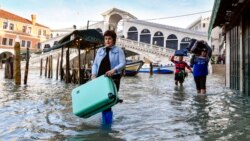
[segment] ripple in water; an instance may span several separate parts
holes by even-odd
[[[111,128],[103,128],[100,123],[100,113],[88,119],[82,119],[77,117],[72,114],[71,103],[71,90],[77,86],[71,84],[67,85],[62,82],[52,79],[47,79],[40,77],[38,71],[31,71],[29,75],[28,85],[15,86],[12,80],[0,79],[0,140],[78,140],[111,140],[115,141],[126,140],[130,141],[135,140],[139,141],[166,140],[174,141],[183,140],[190,140],[194,141],[207,140],[250,140],[249,132],[250,128],[249,124],[250,120],[250,99],[244,96],[238,95],[225,88],[223,83],[224,77],[209,75],[207,83],[208,91],[207,96],[200,96],[196,94],[195,85],[191,75],[186,79],[183,87],[176,87],[174,84],[174,75],[154,75],[150,77],[148,74],[140,74],[136,77],[126,77],[122,78],[121,87],[119,94],[124,102],[113,107],[114,115],[114,121]],[[0,77],[3,78],[3,70],[0,70]]]

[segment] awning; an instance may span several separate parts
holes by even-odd
[[[216,17],[217,18],[218,13],[221,1],[222,0],[215,0],[214,3],[212,15],[210,19],[210,22],[208,32],[208,37],[209,39],[212,31],[212,30],[215,26],[214,27],[215,23],[214,25],[215,21]]]
[[[208,31],[208,37],[210,38],[213,27],[214,29],[217,25],[218,26],[226,25],[226,29],[228,27],[234,27],[235,25],[240,23],[241,12],[246,8],[247,8],[247,5],[250,5],[250,1],[248,0],[215,0],[213,10]]]
[[[104,40],[104,39],[103,35],[96,30],[94,29],[90,29],[86,30],[76,30],[64,37],[60,40],[59,39],[58,45],[56,45],[51,48],[52,50],[57,49],[63,47],[75,48],[86,49],[91,49],[95,47],[99,47],[103,46]]]

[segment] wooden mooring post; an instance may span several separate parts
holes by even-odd
[[[65,81],[66,83],[70,83],[70,75],[69,68],[70,70],[69,65],[69,47],[66,52],[66,76]]]
[[[51,66],[51,77],[49,78],[53,78],[53,56],[51,54],[51,64],[50,62]]]
[[[14,58],[12,55],[8,57],[5,61],[5,73],[3,74],[5,74],[4,78],[11,79],[13,79],[13,71],[14,73],[13,62]]]
[[[40,68],[40,76],[42,76],[43,63],[43,59],[41,57]]]
[[[29,69],[29,48],[27,48],[26,59],[25,73],[24,80],[24,84],[27,84],[28,73]]]
[[[150,64],[150,75],[153,75],[153,66],[151,61]]]
[[[47,71],[48,61],[48,57],[46,57],[45,68],[45,77],[47,77]]]
[[[60,56],[60,52],[58,55],[56,69],[56,80],[58,80],[58,74],[59,64],[60,60],[59,62]]]
[[[63,66],[63,52],[64,48],[63,46],[61,52],[61,56],[60,69],[60,76],[61,78],[59,79],[63,80],[64,79]]]
[[[2,59],[0,59],[0,69],[4,68],[3,67]]]
[[[20,85],[21,83],[21,64],[20,49],[20,44],[19,42],[15,42],[14,50],[15,54],[14,66],[15,66],[14,72],[15,82],[16,85]]]
[[[51,58],[52,57],[48,56],[48,78],[51,78]]]

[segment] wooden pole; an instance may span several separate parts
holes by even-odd
[[[69,83],[69,47],[66,52],[66,77],[65,82],[68,83]]]
[[[0,69],[2,69],[3,68],[2,63],[2,59],[0,59]]]
[[[27,84],[28,73],[29,69],[29,48],[27,48],[26,59],[25,73],[24,80],[24,84]]]
[[[50,78],[53,78],[53,57],[54,56],[50,55]]]
[[[14,63],[14,58],[12,55],[9,59],[9,79],[13,79],[13,74],[14,66],[12,65],[14,65],[13,61]],[[21,77],[20,80],[21,82]]]
[[[8,57],[5,61],[5,74],[4,78],[5,78],[9,79],[10,77],[10,57]]]
[[[40,70],[40,76],[42,76],[43,63],[43,59],[41,57]]]
[[[80,50],[80,46],[78,46],[78,63],[79,61],[78,65],[79,71],[78,70],[79,76],[78,80],[79,79],[78,83],[80,84],[78,85],[82,84],[83,78],[82,79],[81,66],[81,61]]]
[[[61,56],[60,69],[60,75],[62,81],[63,79],[63,74],[64,76],[63,71],[63,51],[64,47],[62,47]]]
[[[47,76],[47,71],[48,61],[48,57],[46,57],[45,70],[45,79]]]
[[[15,42],[14,50],[15,54],[14,67],[15,65],[14,69],[15,67],[14,71],[15,83],[16,85],[20,85],[21,83],[21,64],[20,49],[20,44],[19,42]]]
[[[52,57],[48,56],[48,78],[51,78],[51,58]]]
[[[150,75],[153,75],[153,66],[151,61],[150,64]]]
[[[8,78],[7,75],[8,71],[7,58],[5,61],[5,65],[4,78]]]
[[[56,73],[56,80],[58,80],[58,74],[59,64],[60,54],[59,52],[57,60]]]

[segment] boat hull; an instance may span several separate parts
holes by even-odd
[[[133,76],[137,75],[137,74],[141,68],[144,63],[143,61],[139,61],[135,62],[127,63],[125,67],[125,76]]]
[[[173,70],[168,69],[164,67],[156,67],[158,68],[153,68],[153,73],[158,74],[172,74],[173,72]],[[150,68],[142,68],[138,71],[141,73],[150,73]]]

